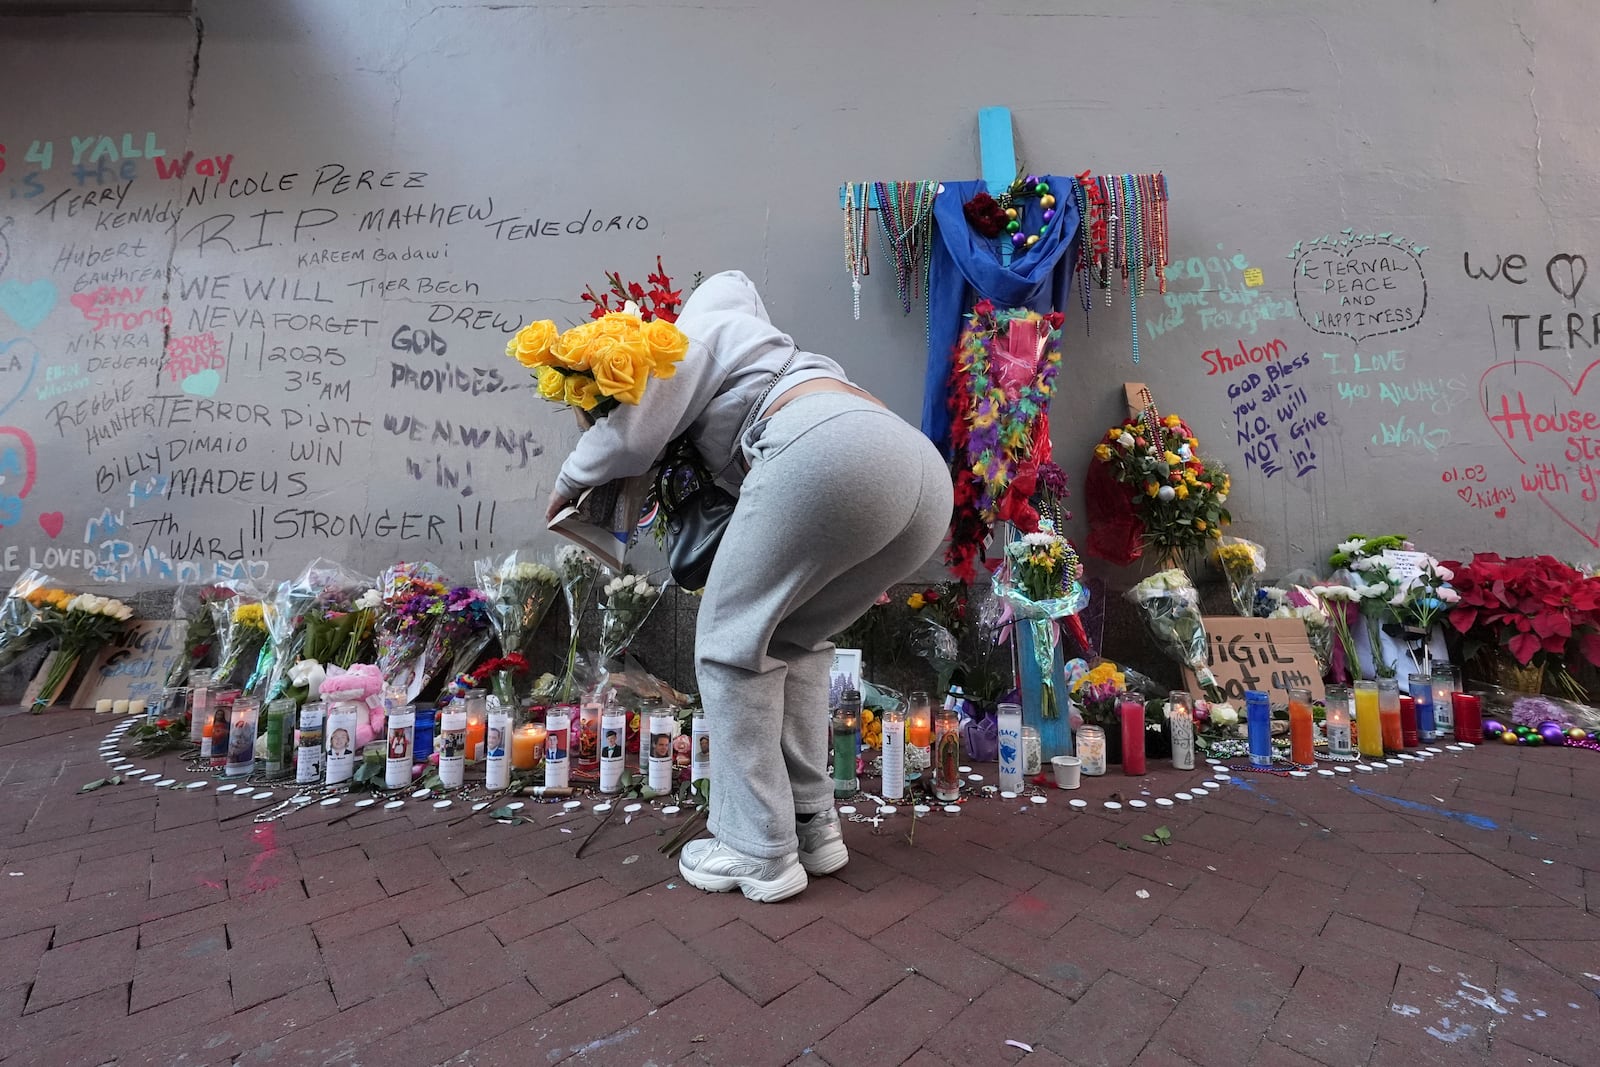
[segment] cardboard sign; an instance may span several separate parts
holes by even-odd
[[[185,627],[183,619],[139,620],[131,622],[120,637],[104,646],[94,655],[86,675],[72,696],[72,708],[93,708],[97,699],[142,699],[154,703],[160,700],[166,677],[173,663],[181,653]]]
[[[1287,702],[1287,688],[1303,688],[1310,691],[1314,700],[1322,700],[1325,692],[1320,667],[1310,647],[1303,620],[1297,619],[1266,619],[1223,616],[1203,619],[1209,643],[1210,666],[1229,702],[1242,709],[1245,691],[1254,689],[1269,692],[1275,704]],[[1199,694],[1200,687],[1192,672],[1185,668],[1184,681],[1190,691]]]

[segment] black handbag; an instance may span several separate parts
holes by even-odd
[[[686,432],[670,443],[655,480],[655,497],[666,518],[666,551],[670,571],[675,582],[685,590],[696,591],[705,588],[717,550],[736,507],[737,499],[718,484]],[[752,406],[736,440],[735,449],[742,449],[743,441],[779,380],[787,373],[794,360],[793,353],[780,370],[775,374]]]

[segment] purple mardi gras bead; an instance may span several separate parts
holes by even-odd
[[[1545,743],[1554,746],[1562,746],[1566,740],[1565,727],[1561,724],[1553,721],[1547,720],[1539,724],[1538,733]]]
[[[1497,720],[1490,719],[1483,723],[1483,731],[1488,736],[1497,736],[1505,732],[1505,726]]]

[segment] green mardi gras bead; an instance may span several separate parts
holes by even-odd
[[[1040,182],[1035,187],[1035,192],[1042,196],[1050,192],[1050,187],[1048,183],[1044,182]]]
[[[1015,233],[1020,231],[1021,227],[1021,223],[1014,219],[1007,223],[1006,228],[1009,232]]]

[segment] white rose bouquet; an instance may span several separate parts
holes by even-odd
[[[555,568],[559,575],[569,614],[570,641],[565,673],[558,691],[563,699],[573,699],[576,695],[576,679],[577,657],[581,618],[595,590],[600,574],[600,564],[593,555],[573,545],[567,545],[558,550]]]
[[[99,647],[120,633],[133,613],[131,608],[120,600],[89,594],[80,594],[69,601],[64,608],[48,606],[41,610],[39,625],[57,641],[57,652],[47,671],[38,695],[30,709],[35,714],[40,713],[56,699],[82,655]]]
[[[660,601],[666,586],[653,586],[645,575],[625,574],[610,580],[602,589],[601,657],[605,663],[620,658],[637,636],[645,621]]]
[[[474,565],[477,589],[485,596],[490,627],[499,641],[502,655],[527,654],[534,635],[561,588],[561,578],[552,567],[534,558],[525,550],[517,550],[501,559],[480,559]]]

